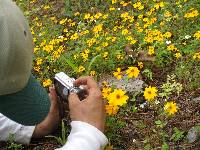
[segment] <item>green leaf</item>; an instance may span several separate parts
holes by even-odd
[[[137,107],[134,105],[133,104],[131,111],[132,109],[132,112],[136,113],[137,111]]]
[[[161,120],[156,120],[158,121],[155,121],[156,126],[157,125],[161,125],[162,124]]]
[[[165,141],[162,145],[162,150],[168,150],[169,148],[168,149],[168,145]]]

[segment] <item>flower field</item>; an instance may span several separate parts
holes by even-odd
[[[79,0],[15,0],[24,12],[29,21],[35,45],[34,52],[34,60],[33,73],[45,88],[48,88],[52,83],[55,74],[62,71],[75,78],[87,75],[93,76],[99,83],[102,90],[103,99],[107,101],[106,109],[107,115],[106,130],[106,134],[109,140],[109,144],[105,150],[145,150],[160,149],[164,150],[173,149],[199,149],[200,143],[198,139],[192,142],[188,142],[188,131],[193,127],[200,129],[200,101],[192,101],[200,96],[200,0],[131,0],[87,0],[83,1]],[[133,92],[125,88],[118,88],[113,85],[109,84],[105,77],[115,78],[116,82],[123,82],[123,84],[127,84],[134,80],[142,80],[144,83],[142,89]],[[55,140],[53,146],[57,147],[61,144]],[[47,144],[52,143],[52,139],[47,138]]]

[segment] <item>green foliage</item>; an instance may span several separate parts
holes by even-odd
[[[22,148],[22,144],[18,144],[14,142],[15,137],[14,136],[13,134],[9,134],[9,138],[8,141],[10,144],[11,145],[7,148],[10,150],[21,150]]]
[[[169,148],[167,143],[165,142],[163,142],[162,146],[162,150],[168,150]]]
[[[162,128],[166,126],[167,122],[162,121],[160,120],[156,120],[155,123],[157,127]]]
[[[47,137],[54,138],[59,144],[63,146],[67,141],[67,135],[68,137],[67,132],[67,127],[66,127],[64,122],[62,119],[62,128],[61,137],[51,136],[45,136]]]
[[[172,140],[176,142],[181,140],[184,136],[185,131],[184,133],[184,131],[180,131],[178,128],[174,127],[173,131],[174,129],[174,132],[171,137],[170,140]]]
[[[153,74],[151,70],[150,69],[146,69],[141,73],[149,79],[149,80],[153,80]]]
[[[200,134],[200,124],[199,124],[196,126],[195,127]]]
[[[120,136],[121,135],[116,134],[116,130],[117,131],[122,128],[126,125],[126,122],[120,120],[116,118],[111,116],[112,117],[107,117],[106,124],[107,124],[107,128],[106,135],[107,135],[109,139],[114,139],[119,140]]]
[[[175,77],[175,75],[171,75],[170,77],[168,74],[167,78],[167,82],[165,83],[161,86],[162,90],[162,92],[158,94],[162,97],[169,98],[172,93],[177,93],[178,95],[179,97],[179,95],[182,90],[183,89],[182,84],[176,82]]]
[[[185,83],[185,87],[184,88],[188,90],[195,90],[199,88],[200,71],[200,62],[196,61],[187,61],[189,62],[180,61],[182,62],[178,63],[174,71],[174,74],[177,76],[178,80],[184,83]]]
[[[151,150],[151,146],[148,140],[149,139],[145,139],[143,142],[145,146],[144,145],[144,150]]]

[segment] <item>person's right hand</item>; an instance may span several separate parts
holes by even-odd
[[[87,90],[88,94],[84,100],[80,101],[80,100],[77,94],[74,93],[70,94],[69,98],[69,102],[70,116],[72,121],[80,121],[85,122],[97,128],[101,131],[104,132],[105,124],[105,107],[102,97],[101,91],[98,86],[94,79],[91,77],[83,77],[78,79],[74,82],[74,86],[78,86],[83,85],[87,87]]]

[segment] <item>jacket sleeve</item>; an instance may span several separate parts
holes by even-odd
[[[11,133],[14,137],[14,141],[20,143],[25,144],[29,144],[33,133],[35,129],[35,126],[24,126],[13,121],[6,117],[2,114],[0,112],[0,141],[7,141],[9,140],[9,136]]]
[[[68,140],[66,144],[61,148],[57,149],[58,150],[101,150],[105,147],[108,142],[108,140],[104,134],[99,130],[93,126],[87,123],[79,121],[72,121],[71,124],[72,129],[70,135],[68,136]]]

